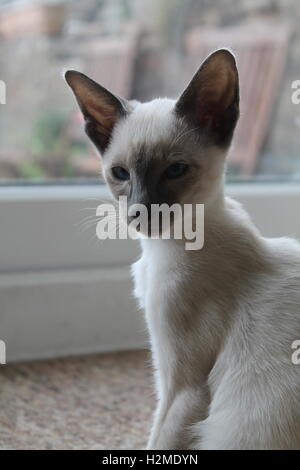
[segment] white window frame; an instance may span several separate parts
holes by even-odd
[[[139,250],[137,242],[113,240],[97,241],[94,227],[83,233],[79,225],[87,214],[94,214],[88,207],[96,208],[97,202],[108,198],[108,192],[103,185],[61,186],[0,186],[0,339],[6,341],[7,361],[38,359],[70,355],[139,348],[145,346],[147,342],[142,314],[137,309],[131,294],[132,287],[129,266],[138,256]],[[300,204],[300,185],[295,184],[251,183],[227,184],[227,194],[241,201],[265,236],[292,236],[300,239],[300,220],[298,216]]]

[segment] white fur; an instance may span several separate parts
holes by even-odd
[[[296,241],[289,239],[266,239],[261,236],[240,204],[223,196],[222,177],[214,181],[215,195],[205,207],[205,244],[203,250],[186,252],[183,242],[171,240],[142,240],[142,257],[133,267],[135,282],[135,294],[144,309],[151,341],[156,381],[158,403],[148,447],[154,449],[300,449],[300,367],[291,363],[291,343],[300,337],[300,247]],[[149,106],[137,105],[136,114],[116,130],[112,147],[116,153],[116,145],[130,145],[125,140],[152,138],[167,135],[172,119],[168,116],[171,101],[156,101]],[[162,120],[152,118],[158,110]]]
[[[191,275],[189,271],[190,256],[178,242],[163,240],[143,240],[143,256],[133,267],[136,285],[135,293],[145,311],[151,339],[159,404],[148,448],[165,449],[172,448],[223,449],[300,449],[300,368],[291,363],[291,342],[300,337],[300,249],[298,243],[289,239],[268,240],[261,237],[238,205],[229,200],[213,222],[208,215],[206,223],[211,223],[224,240],[224,248],[240,237],[242,242],[253,246],[262,268],[261,273],[250,276],[234,308],[225,301],[221,309],[216,298],[201,294],[198,308],[194,311],[183,311],[185,302],[171,304],[175,292],[183,282],[188,286]],[[229,259],[225,250],[218,266],[202,266],[213,259],[213,253],[207,253],[193,252],[199,265],[198,288],[205,292],[206,270],[224,270],[231,277],[230,266],[237,261]],[[173,319],[177,314],[188,318],[187,323],[191,322],[191,329],[175,330]],[[180,292],[181,296],[197,296],[193,277],[190,286]],[[243,250],[237,247],[236,257],[243,263]],[[224,326],[224,319],[229,319],[229,327]],[[215,345],[221,340],[221,345],[215,351]],[[216,296],[220,290],[216,287]]]
[[[238,75],[233,55],[223,49],[212,54],[200,68],[183,94],[174,113],[174,100],[159,99],[149,103],[127,103],[127,115],[115,123],[108,147],[103,156],[103,172],[114,196],[133,195],[132,203],[169,196],[178,203],[205,203],[205,239],[203,250],[185,251],[185,240],[142,240],[142,258],[133,266],[135,293],[145,314],[150,336],[155,370],[158,403],[148,447],[152,449],[300,449],[300,367],[292,363],[292,343],[300,338],[300,245],[291,239],[264,239],[237,202],[225,198],[223,185],[225,158],[224,144],[228,146],[238,115]],[[90,132],[92,123],[94,140],[103,151],[105,139],[95,139],[95,129],[106,138],[101,132],[112,124],[106,113],[111,110],[111,117],[117,116],[111,98],[107,101],[107,92],[92,85],[81,73],[68,72],[67,80],[84,109],[86,103]],[[188,162],[188,171],[178,180],[167,181],[163,176],[173,148]],[[115,177],[112,170],[115,165],[127,168],[129,177],[124,180]],[[220,127],[220,111],[227,125]],[[213,124],[215,130],[206,134],[205,129]],[[202,112],[210,109],[209,121]],[[101,119],[100,111],[103,107],[105,112]]]
[[[287,238],[277,239],[266,239],[261,236],[240,204],[223,196],[223,160],[217,152],[199,158],[216,161],[207,176],[209,191],[204,188],[205,206],[205,245],[201,251],[186,251],[182,240],[142,240],[142,257],[132,268],[135,281],[135,294],[144,310],[151,340],[158,403],[148,447],[154,449],[300,449],[300,366],[293,365],[291,343],[300,337],[300,245],[295,241]],[[175,102],[166,99],[144,104],[137,103],[133,112],[115,128],[107,159],[113,159],[134,144],[167,138],[175,121],[171,111]],[[192,203],[197,202],[199,188],[193,188]]]
[[[174,125],[175,118],[170,111],[174,108],[175,101],[167,98],[158,98],[148,103],[133,102],[134,108],[126,118],[117,123],[113,131],[111,143],[106,152],[107,161],[111,155],[118,156],[124,154],[124,150],[137,145],[141,143],[145,143],[149,144],[167,136]]]

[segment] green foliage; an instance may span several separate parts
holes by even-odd
[[[37,180],[46,178],[47,176],[44,171],[39,164],[31,161],[27,161],[22,164],[20,169],[22,177],[26,179]]]
[[[66,115],[60,112],[54,111],[49,111],[38,118],[34,127],[31,144],[30,146],[33,154],[38,155],[45,153],[55,153],[60,150],[61,142],[61,137],[63,133],[64,129],[66,125],[67,119]]]
[[[86,142],[72,139],[67,130],[68,129],[69,115],[55,110],[50,110],[45,113],[38,116],[34,126],[29,146],[31,156],[23,166],[22,171],[24,178],[34,179],[47,178],[55,178],[60,177],[64,178],[76,176],[74,164],[74,159],[88,153]]]

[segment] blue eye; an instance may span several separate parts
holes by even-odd
[[[166,178],[173,179],[181,177],[184,173],[185,174],[188,169],[188,164],[178,162],[171,165],[165,170],[164,175]]]
[[[112,169],[112,173],[114,176],[116,178],[122,181],[125,181],[130,179],[130,175],[128,171],[122,167],[113,167]]]

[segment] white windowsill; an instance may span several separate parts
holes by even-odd
[[[0,217],[1,225],[0,248],[0,339],[6,340],[8,361],[49,357],[133,348],[144,346],[146,342],[141,312],[137,312],[131,293],[132,288],[128,266],[137,258],[139,251],[138,243],[131,241],[108,240],[104,242],[97,241],[95,235],[95,225],[85,232],[79,226],[87,215],[94,215],[98,202],[109,197],[105,186],[73,186],[68,186],[0,187]],[[300,184],[235,184],[227,186],[227,194],[241,201],[265,236],[277,236],[288,235],[300,238],[300,220],[298,216],[300,204]]]

